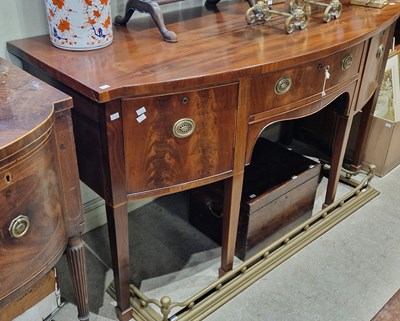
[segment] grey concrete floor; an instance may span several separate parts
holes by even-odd
[[[376,313],[400,287],[400,166],[382,178],[374,177],[371,185],[381,193],[380,195],[269,273],[204,320],[208,321],[318,321],[369,321]],[[220,252],[220,247],[187,223],[188,202],[187,195],[184,193],[160,198],[130,213],[130,232],[132,281],[150,297],[159,298],[168,294],[175,301],[183,300],[216,279]],[[91,321],[116,320],[113,300],[105,291],[112,279],[111,263],[106,226],[102,226],[84,235],[86,246]],[[62,295],[66,300],[66,304],[52,320],[59,321],[77,320],[66,262],[65,257],[57,264]],[[321,206],[326,183],[324,179],[318,188],[315,211]],[[347,192],[349,187],[340,185],[339,195]]]

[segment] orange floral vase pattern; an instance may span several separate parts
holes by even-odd
[[[90,50],[104,47],[110,44],[113,38],[111,16],[110,0],[45,0],[47,16],[48,17],[50,38],[53,45],[60,48],[74,50]]]

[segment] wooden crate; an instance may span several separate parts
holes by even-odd
[[[296,226],[311,216],[320,172],[320,164],[265,139],[259,139],[255,147],[250,165],[246,167],[242,197],[236,248],[236,256],[242,260],[246,259],[284,235]],[[221,243],[222,230],[223,182],[219,182],[192,190],[190,194],[190,212],[189,219],[191,224],[218,243]]]

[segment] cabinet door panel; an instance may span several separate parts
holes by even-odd
[[[384,31],[375,36],[371,38],[367,57],[365,67],[365,71],[361,83],[359,96],[356,108],[356,110],[361,110],[373,94],[378,86],[378,79],[380,71],[382,67],[385,48],[385,44],[387,43],[387,39],[389,34],[389,30],[384,30]]]
[[[232,84],[223,86],[169,95],[123,100],[122,105],[126,173],[128,194],[132,194],[166,188],[232,171],[233,160],[234,132],[238,90],[238,84]],[[181,119],[189,119],[190,124],[183,122],[179,127],[185,133],[194,124],[195,128],[193,133],[186,137],[179,138],[174,135],[173,129],[175,124]]]

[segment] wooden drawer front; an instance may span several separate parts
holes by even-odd
[[[364,44],[362,43],[327,57],[305,64],[299,65],[293,68],[266,75],[258,78],[253,79],[251,89],[251,98],[250,115],[252,115],[270,110],[308,98],[314,95],[320,95],[323,89],[325,74],[324,66],[329,66],[330,78],[326,81],[325,90],[339,84],[355,75],[359,72],[360,65]],[[283,87],[285,87],[285,77],[289,77],[292,83],[286,93],[277,93],[276,87],[280,80],[283,82]],[[347,67],[343,67],[346,59],[351,62]]]
[[[10,295],[9,299],[14,291],[24,285],[40,273],[48,271],[51,267],[58,260],[65,248],[67,239],[66,229],[62,214],[62,201],[56,162],[54,158],[53,139],[48,140],[31,154],[10,167],[0,170],[0,285],[0,302],[6,297]],[[25,235],[17,238],[11,236],[10,228],[14,222],[17,232],[23,230],[22,225],[27,219],[30,225]],[[19,219],[19,223],[14,219]]]
[[[122,104],[127,184],[127,192],[131,194],[168,187],[227,172],[232,170],[235,120],[237,102],[238,84],[232,84],[223,86],[171,95],[125,100]],[[173,133],[173,128],[177,121],[186,118],[191,119],[195,124],[195,130],[190,136],[183,138],[176,138]],[[146,110],[142,115],[137,115]]]
[[[358,100],[356,110],[361,110],[373,94],[378,86],[378,79],[380,71],[383,66],[383,61],[385,50],[389,50],[385,46],[388,40],[389,30],[385,30],[372,38],[369,47],[364,71],[362,81],[360,87],[360,91]]]

